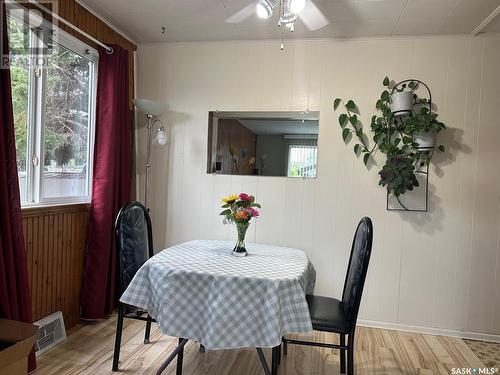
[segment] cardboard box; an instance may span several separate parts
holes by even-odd
[[[0,375],[23,375],[27,374],[27,359],[33,347],[37,335],[38,327],[33,324],[4,319],[0,319]]]

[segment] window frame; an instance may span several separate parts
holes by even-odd
[[[286,161],[287,167],[287,173],[286,177],[293,178],[317,178],[318,170],[317,163],[318,165],[318,144],[314,145],[300,144],[290,143],[288,146],[287,157]],[[306,148],[315,150],[316,157],[315,172],[316,172],[314,177],[294,176],[290,176],[290,156],[293,148]]]
[[[98,51],[77,38],[44,20],[36,27],[27,24],[11,9],[19,9],[19,5],[7,4],[8,16],[30,28],[30,47],[40,47],[47,42],[55,30],[57,34],[56,43],[78,55],[92,63],[89,80],[90,89],[88,106],[89,110],[89,123],[87,149],[87,168],[85,185],[87,194],[77,196],[43,197],[43,172],[45,161],[45,141],[44,137],[45,129],[45,110],[47,78],[47,71],[46,66],[42,65],[41,69],[33,65],[33,59],[30,59],[28,87],[28,102],[26,159],[26,196],[21,198],[21,207],[46,206],[65,204],[90,203],[92,192],[92,178],[93,174],[96,114],[97,80],[99,56]],[[37,69],[41,73],[37,77]]]

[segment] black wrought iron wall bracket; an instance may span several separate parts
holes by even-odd
[[[421,166],[414,172],[425,176],[425,202],[423,208],[409,208],[406,204],[401,201],[400,197],[393,196],[400,207],[390,207],[389,204],[390,193],[387,193],[386,198],[386,210],[391,211],[416,212],[427,212],[429,204],[428,205],[429,189],[429,163],[425,163],[424,166]],[[423,81],[416,79],[407,79],[397,83],[391,90],[391,95],[396,92],[398,88],[405,84],[409,84],[411,82],[415,82],[417,85],[412,91],[416,90],[420,84],[425,87],[428,93],[428,99],[426,103],[429,109],[429,112],[432,113],[432,96],[431,92],[429,88]],[[416,151],[423,152],[427,151],[430,152],[429,159],[432,158],[434,151],[435,147],[418,147]],[[402,121],[402,118],[397,118],[396,121]]]

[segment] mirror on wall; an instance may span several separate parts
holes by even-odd
[[[209,115],[208,138],[208,154],[207,173],[238,175],[278,176],[305,178],[315,178],[317,174],[317,165],[319,122],[319,112],[240,112],[234,111],[230,112],[210,111]]]

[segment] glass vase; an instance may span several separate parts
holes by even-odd
[[[237,233],[237,241],[233,250],[232,255],[237,256],[247,256],[247,252],[245,246],[245,236],[250,223],[248,222],[238,222],[236,223]]]

